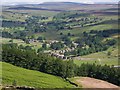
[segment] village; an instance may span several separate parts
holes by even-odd
[[[37,42],[40,42],[42,45],[41,49],[42,48],[44,49],[42,51],[47,54],[54,57],[59,58],[64,60],[71,59],[75,56],[73,55],[65,55],[66,52],[70,52],[75,50],[78,46],[80,44],[78,44],[73,41],[72,40],[72,45],[74,46],[70,47],[64,44],[66,43],[64,41],[52,40],[40,40],[32,39],[28,39],[29,44]],[[55,49],[56,48],[51,48],[52,43],[53,45],[56,44],[57,42],[58,44],[61,43],[63,44],[63,48]]]

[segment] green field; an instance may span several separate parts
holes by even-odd
[[[10,11],[11,12],[7,11],[2,13],[3,19],[3,20],[7,20],[18,21],[25,21],[26,17],[24,14],[15,13]]]
[[[30,16],[46,16],[51,17],[57,14],[58,13],[60,12],[51,11],[37,10],[7,10],[9,11],[4,11],[2,14],[3,18],[4,16],[3,20],[7,20],[18,21],[25,21],[26,18]],[[22,13],[27,13],[25,14]]]
[[[19,45],[27,46],[31,46],[32,48],[36,50],[40,48],[41,48],[42,44],[43,43],[37,42],[33,42],[29,44],[25,43],[23,40],[19,39],[12,39],[13,40],[13,43],[17,43]],[[1,43],[5,44],[10,43],[12,43],[8,41],[12,40],[9,38],[1,38],[0,41],[3,41]]]
[[[109,58],[103,58],[105,59],[100,59],[100,62],[99,59],[93,60],[74,60],[74,63],[77,65],[81,65],[83,63],[87,63],[91,64],[96,63],[94,64],[106,65],[104,64],[109,65],[118,65],[118,59],[117,58],[113,58],[107,59]]]
[[[24,30],[24,27],[20,27],[10,28],[5,27],[7,28],[2,28],[2,31],[7,31],[11,33],[15,32],[16,31],[20,31]]]
[[[85,60],[74,60],[74,63],[78,65],[81,65],[83,63],[87,63],[94,64],[92,63],[104,65],[106,64],[107,65],[118,65],[119,60],[118,57],[118,50],[117,46],[112,46],[114,47],[111,47],[106,51],[95,53],[83,56],[80,57],[84,59]],[[109,57],[107,54],[110,50],[111,54]],[[90,60],[87,60],[88,59]]]
[[[19,67],[14,66],[10,64],[4,62],[0,62],[0,67],[2,64],[2,68],[1,70],[0,68],[0,73],[2,69],[2,83],[4,85],[11,85],[15,79],[16,83],[17,81],[17,85],[24,86],[29,86],[41,88],[72,88],[73,86],[61,78],[56,76],[51,75],[36,71],[24,69]]]

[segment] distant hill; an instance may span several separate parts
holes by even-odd
[[[8,9],[21,10],[41,10],[54,11],[64,11],[69,9],[70,8],[76,7],[84,5],[88,5],[84,3],[68,2],[43,2],[45,3],[37,4],[23,4],[22,6],[22,4],[14,6]]]
[[[84,3],[71,2],[45,2],[41,4],[38,5],[88,5]]]
[[[116,2],[96,2],[93,4],[119,4]]]
[[[72,2],[45,2],[38,4],[40,3],[34,2],[35,3],[31,2],[5,2],[7,3],[2,3],[2,5],[34,5],[32,6],[37,5],[44,5],[42,6],[47,5],[83,5],[96,4],[118,4],[118,2],[100,2],[86,3]]]
[[[118,6],[113,3],[114,4],[110,3],[112,4],[100,3],[96,3],[92,4],[84,3],[70,2],[46,2],[38,4],[33,3],[33,4],[28,3],[27,5],[27,3],[21,4],[22,3],[15,4],[8,9],[21,10],[38,10],[53,11],[58,11],[56,12],[71,10],[99,10],[113,8],[117,8]],[[94,8],[95,7],[97,8]]]
[[[16,83],[17,81],[17,85],[24,86],[29,86],[41,88],[66,88],[64,87],[69,88],[73,87],[72,86],[72,85],[61,78],[56,76],[51,75],[36,71],[33,70],[29,70],[15,66],[12,65],[4,62],[0,62],[0,65],[2,65],[2,69],[1,68],[0,70],[2,70],[2,83],[4,85],[11,85],[15,79]]]
[[[52,9],[42,8],[30,7],[18,6],[20,7],[12,7],[7,9],[20,10],[39,10],[52,11],[62,11],[64,10]]]

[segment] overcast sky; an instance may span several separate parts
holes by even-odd
[[[24,2],[33,3],[37,3],[50,2],[64,2],[62,1],[67,2],[75,2],[88,3],[101,2],[119,2],[119,0],[2,0],[2,3],[6,3],[19,2]]]

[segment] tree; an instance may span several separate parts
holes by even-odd
[[[68,33],[68,36],[71,36],[71,33]]]
[[[25,46],[25,50],[32,50],[32,47],[30,46]]]
[[[62,31],[60,34],[61,35],[63,35]]]
[[[27,44],[31,44],[30,43],[28,39],[25,39],[25,43]]]
[[[40,36],[40,37],[37,38],[37,40],[44,40],[44,38]]]
[[[43,49],[47,49],[47,44],[45,43],[41,45],[43,46],[42,47]]]
[[[66,65],[67,65],[66,70],[66,78],[69,77],[67,78],[72,77],[74,76],[74,65],[73,60],[69,60]]]
[[[12,43],[13,43],[13,39],[12,39],[10,40],[8,41]]]
[[[108,51],[107,54],[109,56],[111,56],[111,51]]]
[[[64,46],[64,44],[60,42],[54,42],[56,43],[52,43],[50,47],[51,48],[55,50],[59,50],[63,48]]]
[[[32,34],[31,39],[35,39],[35,36],[33,35]]]
[[[39,48],[37,51],[37,53],[43,52],[44,50],[44,48]]]

